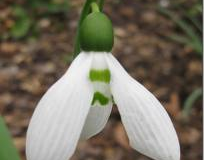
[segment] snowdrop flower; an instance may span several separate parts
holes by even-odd
[[[107,122],[110,115],[113,103],[117,105],[121,116],[122,122],[128,135],[131,146],[138,151],[156,160],[179,160],[180,156],[180,149],[176,133],[172,123],[166,111],[156,98],[143,86],[131,77],[128,74],[116,59],[110,52],[113,44],[113,32],[110,20],[103,14],[98,12],[94,12],[87,16],[82,25],[80,35],[82,51],[74,60],[67,71],[56,83],[52,85],[39,102],[30,122],[27,134],[26,149],[27,160],[68,160],[73,154],[79,140],[86,140],[100,132],[104,127]]]

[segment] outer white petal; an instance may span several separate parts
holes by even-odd
[[[180,148],[177,136],[175,130],[171,121],[167,113],[163,107],[155,97],[146,89],[140,84],[128,75],[127,73],[115,58],[111,54],[107,56],[107,60],[109,67],[111,71],[111,84],[110,84],[113,96],[115,101],[118,106],[121,117],[129,138],[130,144],[133,148],[146,155],[156,160],[180,160]]]
[[[81,133],[85,120],[89,110],[93,94],[92,86],[88,79],[88,74],[92,60],[91,55],[85,53],[81,53],[73,62],[68,70],[63,77],[56,82],[45,94],[38,104],[30,123],[27,134],[26,146],[26,150],[27,160],[68,160],[72,155],[74,151]]]
[[[107,104],[109,105],[103,106],[97,106],[91,107],[88,115],[84,126],[82,131],[80,139],[83,140],[85,140],[95,135],[101,131],[105,126],[111,113],[112,107],[112,103]]]

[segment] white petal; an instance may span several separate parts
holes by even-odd
[[[180,148],[177,136],[175,130],[171,121],[167,113],[163,107],[155,97],[146,89],[140,84],[127,74],[127,73],[115,58],[111,54],[106,57],[111,73],[111,82],[110,84],[112,93],[115,101],[118,106],[121,117],[126,130],[130,141],[130,145],[135,149],[144,154],[156,160],[180,160]]]
[[[93,89],[88,79],[88,75],[92,59],[90,54],[81,53],[73,62],[68,70],[63,77],[54,84],[45,94],[38,104],[30,123],[27,134],[26,149],[27,160],[68,160],[72,155],[74,151],[81,133],[86,117],[88,113],[93,96]]]
[[[88,115],[84,126],[82,131],[80,139],[83,140],[89,139],[91,137],[99,133],[105,126],[111,113],[112,107],[112,103],[110,103],[104,106],[97,106],[91,107]]]

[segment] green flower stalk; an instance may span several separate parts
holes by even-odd
[[[65,74],[54,84],[52,85],[39,102],[31,119],[27,133],[26,150],[27,160],[68,160],[73,154],[77,145],[78,141],[88,139],[100,132],[105,126],[111,113],[113,102],[117,105],[126,131],[129,138],[130,144],[136,150],[156,160],[180,160],[180,148],[176,132],[170,119],[166,111],[157,99],[142,85],[130,76],[111,53],[113,45],[113,28],[110,20],[101,10],[95,2],[89,4],[87,0],[83,13],[89,13],[84,16],[82,16],[78,31],[75,52],[76,57]],[[90,12],[90,7],[93,10]]]

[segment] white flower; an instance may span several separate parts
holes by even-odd
[[[26,146],[27,160],[68,160],[74,152],[79,139],[87,139],[95,135],[103,129],[111,112],[113,101],[117,104],[121,117],[123,123],[129,138],[130,144],[136,150],[156,160],[180,160],[180,147],[176,133],[172,123],[166,111],[155,97],[146,89],[140,84],[132,78],[127,73],[111,53],[93,52],[81,52],[73,62],[66,73],[48,90],[40,101],[35,111],[28,128]]]

